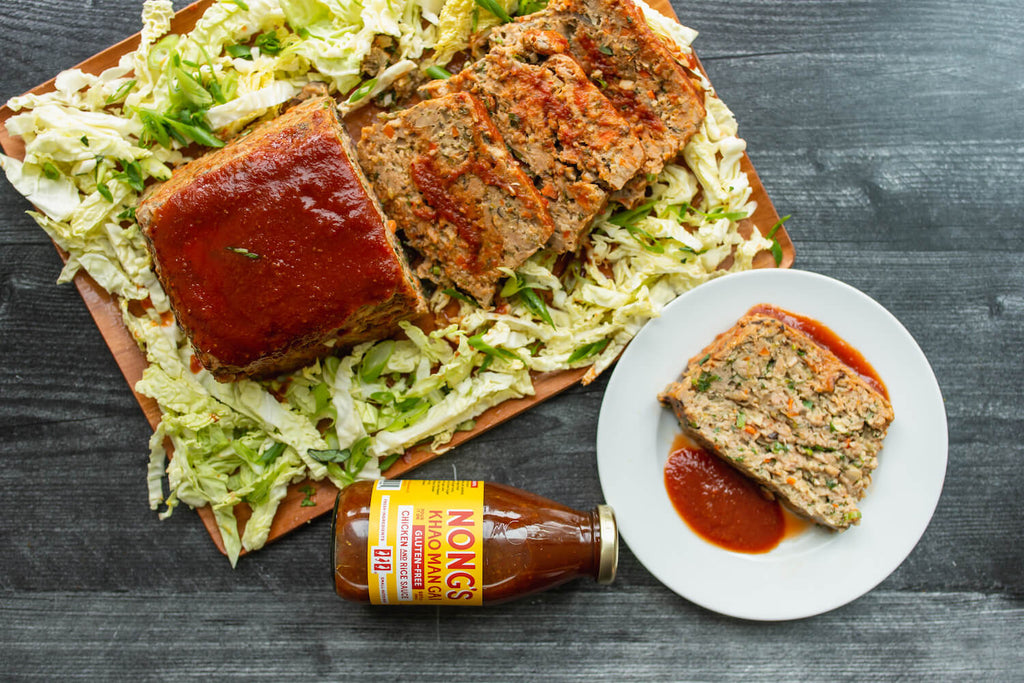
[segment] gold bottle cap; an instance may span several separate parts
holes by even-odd
[[[598,514],[600,539],[599,562],[597,577],[597,582],[601,584],[609,584],[613,582],[617,572],[618,556],[618,537],[616,521],[613,509],[607,505],[598,505],[596,509]]]

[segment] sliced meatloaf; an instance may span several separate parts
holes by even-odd
[[[424,89],[429,93],[461,91],[470,93],[483,103],[506,143],[546,201],[556,227],[548,245],[557,252],[575,251],[594,218],[604,210],[610,192],[620,189],[639,169],[644,157],[639,141],[633,134],[630,127],[571,57],[557,53],[528,62],[503,51],[496,51],[469,65],[447,81],[435,81]],[[534,43],[542,41],[553,50],[567,51],[567,41],[559,33],[534,32]]]
[[[717,339],[688,364],[680,379],[668,386],[658,399],[671,406],[684,429],[707,449],[770,490],[795,511],[833,529],[842,530],[859,521],[858,501],[864,496],[889,424],[894,419],[890,402],[827,349],[775,318],[763,315],[749,315]]]
[[[704,118],[703,96],[694,82],[674,57],[664,39],[650,29],[638,7],[630,0],[551,0],[546,9],[496,28],[489,37],[492,49],[508,50],[514,54],[529,53],[537,48],[526,38],[535,30],[560,32],[568,41],[570,53],[632,127],[645,149],[644,173],[658,173],[666,163],[678,155]]]
[[[396,113],[386,115],[364,130],[358,146],[359,158],[386,211],[404,233],[407,243],[423,257],[416,273],[443,286],[456,285],[484,305],[491,303],[503,267],[514,269],[547,242],[555,227],[540,195],[510,153],[482,104],[474,96],[459,92],[428,100]]]
[[[177,321],[191,342],[198,360],[219,380],[271,376],[300,367],[335,348],[392,334],[399,321],[425,311],[425,302],[394,235],[354,158],[354,152],[329,97],[316,97],[296,106],[247,135],[176,170],[171,178],[145,197],[136,213],[150,249],[157,274],[170,300]]]

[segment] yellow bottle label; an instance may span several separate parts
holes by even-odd
[[[483,524],[483,481],[439,481],[383,480],[377,482],[372,490],[367,553],[369,594],[372,604],[481,605],[483,592],[482,572]]]

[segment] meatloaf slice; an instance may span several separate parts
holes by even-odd
[[[638,170],[644,157],[642,147],[628,125],[572,58],[560,53],[532,64],[500,51],[495,51],[466,67],[455,76],[445,81],[435,81],[424,88],[428,92],[467,91],[482,102],[512,153],[521,163],[544,199],[556,224],[548,245],[557,252],[575,251],[594,218],[604,210],[610,192],[620,189]],[[545,42],[561,43],[563,50],[568,48],[565,38],[557,33],[544,37]]]
[[[698,87],[678,62],[664,39],[649,28],[640,9],[630,0],[551,0],[546,9],[496,28],[489,37],[492,47],[522,53],[534,49],[526,39],[530,32],[538,30],[559,32],[569,41],[569,51],[612,104],[632,126],[646,153],[643,173],[659,173],[666,162],[676,157],[699,127],[706,113]]]
[[[491,303],[503,267],[514,269],[547,242],[555,227],[540,195],[508,150],[481,102],[467,93],[452,93],[379,118],[373,125],[364,128],[358,147],[359,158],[387,213],[404,233],[407,243],[424,257],[416,272],[442,286],[457,285],[483,305]]]
[[[300,367],[335,348],[389,335],[401,321],[425,310],[425,302],[393,233],[354,159],[354,152],[329,97],[317,97],[298,105],[245,136],[182,167],[146,197],[136,212],[160,281],[168,295],[177,321],[191,342],[198,360],[219,380],[271,376]]]
[[[683,428],[703,446],[770,490],[795,511],[833,529],[842,530],[859,522],[861,514],[856,504],[864,495],[894,411],[889,401],[828,350],[815,343],[811,338],[768,315],[749,315],[717,339],[688,364],[680,380],[668,386],[658,399],[672,407]]]

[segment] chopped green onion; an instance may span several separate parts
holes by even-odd
[[[384,429],[391,432],[397,431],[415,423],[425,415],[431,406],[430,402],[426,399],[416,399],[414,405],[406,409],[390,424]]]
[[[312,485],[307,485],[298,490],[306,495],[301,502],[299,507],[311,507],[317,505],[312,496],[316,493],[316,489]]]
[[[609,56],[613,56],[614,54],[613,50],[609,47],[604,45],[598,46],[598,51],[603,54]]]
[[[626,227],[634,224],[648,215],[656,203],[651,201],[633,209],[619,212],[612,215],[607,221],[620,227]]]
[[[247,249],[243,247],[230,246],[226,246],[225,249],[232,252],[242,255],[252,260],[257,260],[261,258],[259,254],[252,252]]]
[[[351,457],[351,453],[350,449],[307,449],[307,455],[312,459],[321,463],[344,463]]]
[[[787,215],[780,219],[770,230],[766,236],[767,239],[771,240],[771,245],[770,250],[777,266],[781,265],[783,257],[783,253],[781,245],[778,241],[775,236],[777,232],[782,226],[787,221],[791,218],[791,215]]]
[[[137,192],[142,192],[144,188],[144,182],[142,169],[138,161],[134,160],[117,160],[123,170],[119,173],[113,176],[115,179],[122,180]]]
[[[249,11],[248,5],[242,0],[227,0],[232,2],[240,8],[245,11]]]
[[[89,147],[89,141],[88,136],[84,135],[80,137],[80,142],[82,142],[83,146],[88,147]]]
[[[392,340],[384,340],[374,345],[367,353],[362,361],[360,372],[361,379],[366,382],[372,382],[376,381],[384,369],[395,348],[395,342]]]
[[[512,21],[511,17],[508,14],[495,0],[475,0],[477,5],[478,5],[489,12],[502,21],[502,23],[508,23]]]
[[[641,246],[645,250],[652,253],[661,254],[665,251],[664,247],[655,237],[645,230],[635,225],[622,226]]]
[[[517,16],[523,16],[535,13],[543,9],[547,6],[547,0],[521,0],[516,11]]]
[[[734,222],[745,219],[750,215],[745,212],[739,211],[728,212],[723,210],[725,207],[719,207],[708,212],[704,212],[700,210],[688,203],[672,207],[677,213],[681,221],[684,217],[686,212],[692,212],[711,220],[716,220],[727,219]]]
[[[234,45],[225,46],[225,52],[233,58],[239,58],[249,60],[253,59],[251,48],[248,45],[236,44]]]
[[[483,341],[483,332],[467,339],[468,343],[474,348],[482,352],[488,356],[502,358],[508,360],[521,360],[517,354],[507,349],[492,346]]]
[[[605,338],[594,342],[586,344],[575,349],[566,362],[572,364],[600,354],[607,347],[610,342],[610,338]]]
[[[101,182],[97,184],[97,190],[101,195],[104,198],[109,202],[113,203],[113,196],[111,191],[106,184]]]
[[[372,456],[366,452],[371,442],[370,436],[363,436],[351,445],[351,455],[346,465],[346,471],[350,476],[355,477],[362,469],[365,464]]]
[[[183,68],[178,67],[173,70],[174,77],[174,81],[178,88],[189,104],[199,108],[206,107],[214,103],[214,97],[207,89],[197,77],[191,74]]]
[[[721,379],[718,375],[706,371],[702,371],[699,377],[692,380],[691,384],[697,392],[702,392],[707,391],[712,383]]]
[[[371,78],[364,82],[351,93],[347,101],[349,104],[354,103],[362,99],[371,92],[377,83],[377,78]]]
[[[53,163],[49,162],[45,162],[42,167],[42,170],[45,177],[51,180],[57,180],[61,175],[59,170]]]
[[[330,403],[330,399],[331,397],[329,387],[324,381],[315,386],[312,392],[314,400],[314,414],[318,415],[326,409]]]
[[[271,55],[276,55],[281,52],[282,48],[280,41],[276,33],[271,30],[262,34],[255,39],[254,44],[263,53]]]
[[[258,457],[257,463],[261,465],[268,465],[278,458],[285,449],[285,444],[280,442],[275,442]]]
[[[116,91],[106,98],[105,103],[107,106],[121,101],[132,91],[137,83],[137,80],[132,79],[122,84]]]
[[[530,287],[524,287],[518,293],[519,299],[530,312],[540,318],[551,327],[555,327],[549,311],[544,301],[536,292],[536,290]]]
[[[164,62],[173,56],[176,56],[174,49],[181,37],[176,34],[168,34],[154,45],[150,50],[147,56],[147,64],[151,69],[156,70],[160,69]]]
[[[450,297],[465,303],[471,306],[477,306],[478,304],[471,298],[453,288],[448,288],[441,291]]]
[[[442,67],[436,66],[431,66],[427,68],[425,73],[433,79],[449,79],[453,74]]]
[[[379,462],[379,467],[382,473],[386,472],[401,456],[400,452],[389,456],[383,460]]]
[[[387,405],[395,402],[395,397],[393,393],[389,391],[377,391],[370,394],[369,398],[380,405]]]

